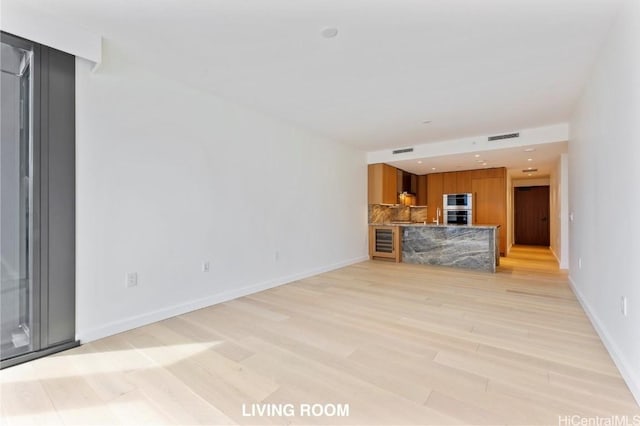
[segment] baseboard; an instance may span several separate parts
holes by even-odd
[[[569,282],[572,290],[591,322],[622,376],[639,406],[640,406],[640,379],[634,371],[631,363],[629,363],[622,352],[606,330],[602,323],[594,313],[580,291],[579,291],[571,277],[569,277]]]
[[[554,256],[555,257],[557,262],[558,262],[559,268],[561,270],[568,270],[568,267],[565,266],[567,265],[563,265],[561,260],[553,248],[554,247],[549,246],[549,248],[551,252]],[[563,267],[564,266],[566,267]]]
[[[237,289],[220,293],[203,298],[171,306],[131,317],[108,323],[102,326],[87,330],[78,334],[76,338],[82,343],[86,343],[169,318],[189,312],[273,288],[292,282],[368,260],[369,256],[361,256],[352,259],[290,275],[273,279]]]

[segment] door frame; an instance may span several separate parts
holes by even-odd
[[[546,232],[548,239],[547,244],[541,244],[537,246],[550,248],[551,244],[551,184],[537,184],[529,185],[513,186],[512,193],[513,204],[512,208],[513,226],[513,234],[512,236],[514,245],[528,245],[517,242],[517,229],[518,231],[516,211],[517,213],[516,195],[520,188],[547,188],[547,209],[546,222],[547,232]]]

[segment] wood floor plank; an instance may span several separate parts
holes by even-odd
[[[2,371],[2,381],[0,389],[0,418],[3,426],[24,425],[64,425],[63,421],[39,380],[39,376],[31,365],[25,365],[18,369],[7,369]]]
[[[597,416],[640,415],[640,409],[571,290],[567,278],[547,248],[515,247],[494,274],[410,264],[368,261],[199,310],[90,343],[56,355],[0,371],[0,426],[19,424],[225,424],[256,425],[291,424],[317,425],[478,424],[557,424],[559,415]],[[300,404],[349,404],[349,417],[305,416],[299,411]],[[292,416],[260,416],[243,411],[261,405],[294,404]]]

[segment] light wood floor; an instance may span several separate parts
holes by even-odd
[[[57,355],[0,371],[2,425],[25,424],[525,424],[558,424],[558,416],[602,417],[640,414],[639,409],[569,287],[548,249],[517,247],[494,274],[380,262],[365,262],[103,339]],[[244,417],[252,403],[293,404],[298,415],[300,403],[349,404],[349,417]]]

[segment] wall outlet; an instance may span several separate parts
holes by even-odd
[[[208,261],[204,261],[201,266],[202,273],[203,272],[209,272],[210,270],[210,262]]]
[[[128,288],[133,287],[138,285],[138,277],[136,272],[130,272],[126,274],[126,287]]]
[[[626,317],[627,315],[628,310],[627,309],[627,298],[624,296],[621,297],[621,302],[620,306],[621,314]]]

